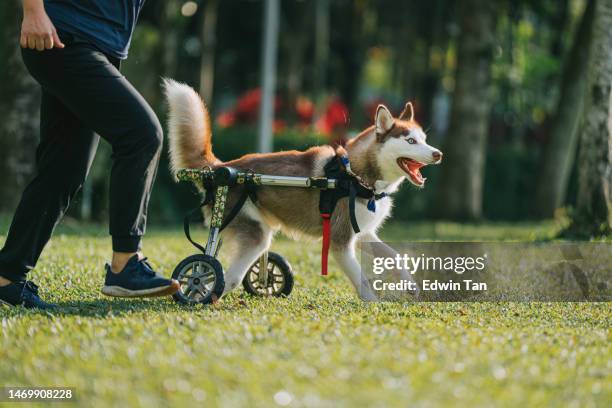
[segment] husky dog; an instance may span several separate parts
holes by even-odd
[[[169,138],[171,170],[175,171],[181,168],[194,168],[228,166],[245,171],[282,176],[324,177],[324,167],[336,154],[336,150],[328,145],[313,147],[305,151],[290,151],[249,154],[234,160],[223,162],[215,157],[212,150],[210,118],[206,107],[198,94],[188,86],[167,78],[164,87],[169,106]],[[378,105],[373,124],[348,142],[345,147],[350,163],[351,170],[378,193],[392,194],[406,178],[417,187],[423,187],[426,179],[419,173],[422,166],[441,163],[443,153],[426,143],[426,134],[415,120],[411,102],[405,108],[398,118],[394,118],[385,105]],[[226,273],[224,295],[240,284],[251,265],[270,247],[274,234],[279,230],[293,237],[307,236],[322,237],[322,225],[319,209],[320,190],[290,187],[262,186],[257,188],[257,199],[255,203],[249,200],[223,232],[225,240],[230,239],[238,246],[233,260]],[[348,198],[340,199],[331,218],[331,252],[360,295],[365,298],[374,298],[372,293],[363,293],[361,271],[355,248],[358,242],[381,242],[375,233],[391,213],[392,199],[388,196],[377,201],[375,213],[367,210],[367,199],[357,198],[355,212],[361,232],[357,234],[352,229],[349,217]],[[231,188],[228,197],[228,209],[238,200],[242,192],[241,187]],[[388,256],[395,256],[395,251],[387,246]]]

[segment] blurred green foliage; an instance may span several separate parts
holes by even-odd
[[[444,129],[436,112],[436,101],[441,100],[448,108],[452,102],[457,56],[458,29],[455,10],[462,5],[454,1],[408,2],[339,0],[330,2],[331,27],[325,79],[322,90],[317,88],[314,61],[316,22],[313,15],[315,1],[282,1],[277,94],[286,99],[291,80],[298,80],[300,94],[315,100],[319,94],[341,96],[350,108],[349,129],[353,135],[372,123],[368,106],[383,100],[395,111],[407,100],[413,100],[417,109],[417,118],[428,132],[431,144],[443,147],[445,138],[453,137],[453,129]],[[527,218],[533,199],[538,162],[547,139],[548,121],[555,109],[559,91],[559,75],[584,4],[584,0],[540,1],[499,2],[492,72],[490,128],[484,179],[484,217],[491,220],[517,220]],[[148,100],[165,124],[165,107],[159,86],[162,75],[169,75],[198,88],[202,58],[202,18],[206,3],[201,1],[194,15],[181,15],[180,8],[185,2],[152,0],[147,3],[135,32],[129,58],[122,66],[124,74]],[[214,99],[207,102],[214,119],[230,107],[242,93],[259,85],[259,60],[261,29],[261,1],[234,1],[219,3],[214,55]],[[198,198],[190,186],[176,185],[169,174],[166,150],[151,201],[150,220],[155,223],[177,223],[188,208],[197,204]],[[433,167],[422,171],[429,181],[422,191],[406,184],[397,195],[395,217],[403,220],[424,218],[436,196],[437,169]],[[214,130],[214,152],[222,159],[232,159],[257,150],[255,124]],[[283,109],[277,114],[290,125],[274,137],[274,150],[302,149],[330,141],[314,131],[292,130],[290,115]],[[94,188],[94,217],[99,220],[106,220],[107,182],[110,165],[108,148],[102,147],[90,178]],[[566,202],[571,205],[575,191],[571,179]],[[70,213],[79,216],[78,198]],[[297,55],[301,65],[292,63]]]

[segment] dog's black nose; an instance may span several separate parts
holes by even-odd
[[[431,153],[433,158],[436,162],[441,161],[443,154],[439,151],[435,151]]]

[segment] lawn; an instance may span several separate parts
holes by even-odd
[[[334,263],[327,278],[319,276],[319,244],[278,240],[272,247],[290,260],[297,274],[295,290],[289,299],[251,299],[240,289],[213,307],[183,308],[168,299],[125,301],[105,298],[99,292],[103,279],[103,263],[110,250],[104,228],[84,227],[69,222],[62,225],[31,277],[41,285],[44,298],[59,303],[61,309],[53,314],[0,307],[0,385],[73,386],[80,406],[328,406],[518,406],[611,406],[612,398],[610,331],[611,315],[608,303],[471,303],[367,304],[359,301]],[[464,226],[439,224],[390,225],[382,236],[397,240],[433,239],[532,240],[551,236],[557,226],[553,223]],[[156,267],[169,274],[179,260],[194,252],[179,230],[157,229],[146,236],[145,249]]]

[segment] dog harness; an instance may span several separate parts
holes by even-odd
[[[355,233],[359,233],[360,231],[355,211],[355,202],[357,197],[368,199],[367,207],[369,211],[376,212],[376,201],[387,196],[387,193],[376,193],[374,188],[370,187],[357,175],[351,170],[349,159],[343,149],[338,149],[336,154],[324,167],[325,179],[336,179],[336,188],[332,189],[322,189],[320,193],[319,209],[322,220],[322,225],[323,229],[322,236],[321,271],[321,275],[327,275],[328,271],[328,257],[331,240],[331,218],[338,201],[342,198],[348,197],[349,216],[352,228]]]
[[[368,200],[367,209],[372,212],[376,212],[376,201],[387,196],[384,192],[378,193],[350,169],[350,164],[346,151],[342,148],[338,148],[334,157],[324,166],[324,177],[311,177],[309,186],[320,189],[319,210],[322,221],[321,275],[328,275],[328,257],[331,240],[331,218],[339,200],[348,196],[348,205],[350,222],[354,232],[359,234],[360,230],[355,211],[356,198],[363,198]],[[206,194],[202,202],[184,217],[184,231],[186,238],[203,253],[205,248],[193,240],[190,233],[190,221],[203,221],[202,207],[214,203],[217,198],[215,190],[218,185],[213,178],[203,176],[201,180]],[[219,229],[221,232],[236,217],[249,197],[253,203],[257,203],[256,184],[243,184],[241,196],[224,219]],[[335,188],[328,188],[329,179],[335,179]]]

